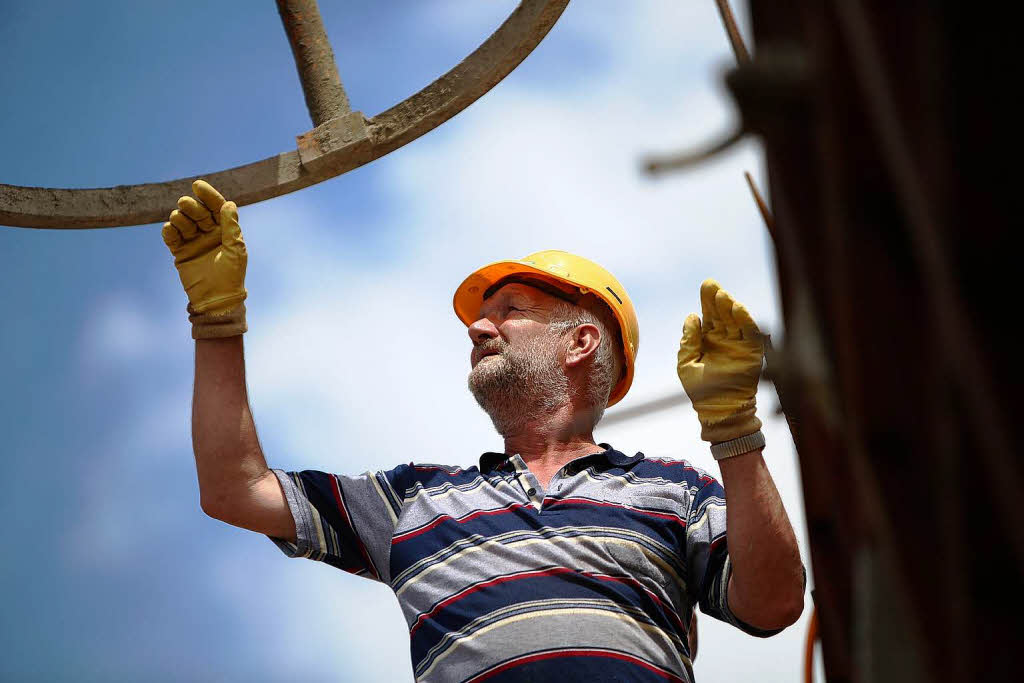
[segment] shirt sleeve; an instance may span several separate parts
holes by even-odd
[[[724,487],[712,477],[703,477],[705,482],[693,498],[687,524],[686,558],[689,590],[691,602],[700,606],[701,611],[710,616],[730,624],[751,635],[764,638],[777,634],[784,629],[762,630],[744,622],[733,614],[728,605],[728,584],[732,569],[726,541],[726,503]]]
[[[322,562],[351,573],[390,584],[390,551],[392,538],[401,509],[403,499],[397,484],[403,469],[409,467],[404,465],[389,471],[367,472],[357,476],[346,476],[311,470],[289,472],[273,469],[282,487],[295,522],[297,543],[268,536],[289,558],[300,557]]]

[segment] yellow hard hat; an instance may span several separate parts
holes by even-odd
[[[524,276],[540,279],[564,291],[567,285],[571,290],[584,294],[591,293],[608,305],[619,324],[625,361],[625,374],[613,388],[609,397],[608,406],[613,405],[622,399],[630,388],[634,374],[634,366],[639,340],[638,322],[633,304],[621,283],[607,270],[590,260],[561,250],[545,250],[528,255],[522,259],[498,261],[481,267],[465,279],[455,292],[453,303],[456,314],[467,327],[479,319],[479,312],[488,291],[495,283],[512,276]]]

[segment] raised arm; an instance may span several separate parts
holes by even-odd
[[[257,435],[247,396],[242,335],[221,338],[197,339],[192,424],[193,443],[202,509],[210,516],[230,524],[294,542],[296,537],[294,521],[277,477],[267,466]]]
[[[700,286],[703,321],[694,313],[685,320],[676,370],[702,426],[701,439],[712,443],[711,452],[720,465],[726,497],[726,537],[732,569],[727,589],[728,607],[735,617],[757,629],[772,630],[785,627],[797,621],[803,609],[804,575],[795,533],[761,453],[765,444],[756,413],[756,392],[763,359],[763,336],[748,311],[710,278]]]
[[[237,207],[206,182],[199,179],[192,184],[196,197],[183,196],[163,227],[162,236],[172,255],[189,302],[187,308],[196,345],[195,383],[193,406],[193,440],[202,509],[209,515],[230,524],[294,542],[296,534],[292,515],[276,475],[268,469],[257,437],[246,391],[242,334],[247,330],[244,301],[247,293],[243,284],[248,257],[238,221]]]
[[[719,461],[727,497],[727,540],[733,568],[728,588],[729,607],[734,614],[745,622],[763,629],[774,629],[789,626],[799,618],[803,609],[803,570],[796,537],[780,496],[762,455],[762,449],[758,449]]]

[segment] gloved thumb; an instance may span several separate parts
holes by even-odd
[[[703,352],[703,345],[701,323],[700,317],[696,313],[691,313],[687,317],[684,323],[677,360],[680,366],[699,360]]]
[[[219,213],[219,222],[222,234],[222,245],[226,248],[236,248],[240,245],[244,247],[240,226],[238,220],[237,206],[235,202],[231,201],[226,201],[222,206]]]

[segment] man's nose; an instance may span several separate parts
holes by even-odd
[[[496,326],[488,318],[484,317],[477,320],[468,327],[468,333],[474,345],[478,344],[489,339],[498,337],[499,333]]]

